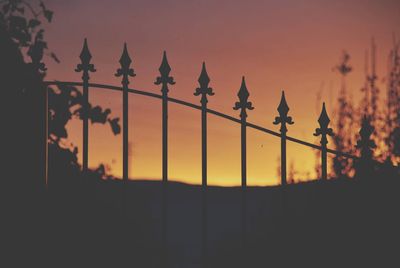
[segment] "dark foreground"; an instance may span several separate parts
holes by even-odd
[[[246,250],[242,248],[241,231],[241,188],[210,187],[208,191],[208,223],[207,256],[208,267],[400,267],[399,251],[400,247],[400,178],[380,178],[375,180],[363,181],[336,180],[324,183],[316,182],[288,186],[285,190],[280,187],[249,187],[247,193],[247,218]],[[162,267],[162,229],[161,182],[131,182],[126,186],[125,199],[122,183],[114,181],[92,181],[82,178],[82,182],[54,185],[47,191],[39,190],[35,192],[19,187],[18,192],[3,190],[2,236],[3,252],[2,260],[12,264],[5,267]],[[168,267],[201,267],[201,187],[175,183],[170,183],[168,190]]]

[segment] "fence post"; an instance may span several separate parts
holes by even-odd
[[[210,80],[205,67],[205,62],[203,62],[201,73],[198,80],[200,87],[196,89],[194,95],[197,96],[201,95],[201,111],[202,133],[202,251],[203,267],[206,267],[207,259],[207,191],[207,128],[207,104],[208,102],[207,95],[212,96],[214,95],[212,88],[208,87]]]
[[[29,57],[31,58],[31,63],[30,65],[35,75],[32,76],[33,80],[31,82],[33,87],[39,89],[36,93],[36,91],[30,96],[30,100],[33,105],[34,110],[30,110],[34,117],[36,130],[32,134],[34,144],[38,144],[38,147],[34,147],[36,155],[31,154],[35,159],[30,159],[31,163],[31,177],[35,179],[35,187],[37,186],[41,189],[44,181],[44,189],[48,189],[48,123],[49,119],[48,102],[48,87],[43,85],[43,79],[47,69],[44,63],[42,62],[43,58],[43,48],[40,44],[36,43],[30,49]]]
[[[83,173],[86,174],[88,170],[88,125],[89,115],[88,115],[90,107],[89,106],[89,72],[94,72],[96,71],[93,64],[90,63],[92,56],[89,50],[87,43],[87,39],[85,37],[83,48],[81,52],[80,57],[81,63],[77,65],[76,72],[82,72],[83,90],[83,106],[82,108],[83,112],[82,116],[83,120],[83,157],[82,161]]]
[[[242,197],[241,210],[242,244],[243,250],[242,255],[243,261],[245,264],[246,248],[246,219],[247,211],[246,213],[247,202],[246,197],[247,179],[247,175],[246,140],[247,140],[246,135],[247,113],[246,109],[253,110],[252,102],[248,102],[249,95],[250,95],[245,82],[245,78],[243,75],[241,86],[239,90],[237,95],[239,99],[239,102],[236,102],[233,108],[235,111],[240,109],[241,127],[241,177],[242,175],[241,184],[241,189]]]
[[[169,76],[171,69],[167,59],[166,53],[164,50],[162,62],[159,68],[160,76],[156,78],[155,85],[162,85],[161,91],[162,93],[162,205],[163,203],[162,210],[162,229],[162,241],[164,252],[163,258],[165,267],[167,266],[167,222],[168,198],[167,194],[168,172],[168,90],[168,84],[173,85],[175,84],[173,77]]]
[[[122,81],[121,83],[123,87],[123,179],[126,183],[129,178],[129,169],[128,140],[129,142],[128,133],[128,127],[129,123],[128,116],[128,94],[129,76],[133,77],[136,76],[133,69],[129,67],[131,66],[132,61],[127,50],[127,46],[125,42],[123,52],[119,61],[121,68],[118,68],[115,77],[122,77]]]
[[[328,141],[327,139],[327,135],[332,136],[333,136],[333,131],[330,127],[329,129],[328,127],[330,120],[327,114],[325,106],[325,102],[324,102],[320,116],[318,120],[320,127],[321,128],[316,128],[315,133],[312,135],[317,136],[321,135],[321,142],[320,140],[321,148],[321,170],[322,168],[321,175],[322,173],[321,179],[326,180],[327,178],[327,145]]]
[[[370,137],[374,131],[374,127],[370,124],[370,118],[364,114],[363,120],[362,118],[361,128],[359,132],[361,138],[357,141],[356,148],[360,150],[360,158],[359,162],[356,166],[356,176],[363,179],[367,179],[373,175],[373,165],[374,167],[373,158],[373,151],[376,147],[375,143]]]
[[[281,185],[284,186],[287,184],[287,177],[286,166],[287,168],[286,159],[286,137],[287,129],[286,124],[287,124],[291,125],[295,123],[292,121],[292,117],[288,116],[288,111],[290,110],[286,101],[284,91],[282,91],[282,94],[280,103],[277,109],[279,116],[275,117],[275,121],[272,123],[276,125],[281,124],[280,130],[281,134]]]

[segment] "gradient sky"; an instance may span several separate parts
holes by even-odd
[[[239,112],[232,110],[244,74],[255,110],[249,112],[248,121],[275,130],[280,128],[272,124],[280,98],[281,90],[285,90],[287,99],[295,124],[289,127],[289,135],[314,143],[318,142],[313,136],[320,110],[317,106],[318,91],[327,105],[328,112],[334,120],[332,105],[340,86],[340,76],[331,70],[338,62],[344,48],[349,52],[354,70],[348,77],[348,87],[357,102],[360,96],[359,90],[364,82],[364,58],[372,36],[376,39],[378,54],[377,66],[380,88],[384,90],[384,78],[386,74],[387,56],[391,47],[393,33],[400,35],[400,2],[396,0],[338,0],[213,1],[165,0],[161,1],[95,0],[47,0],[47,6],[55,12],[54,21],[45,27],[49,46],[62,61],[59,65],[47,58],[48,79],[80,81],[81,74],[74,72],[82,46],[83,39],[87,37],[97,72],[91,75],[91,82],[120,85],[120,79],[114,77],[124,42],[127,42],[137,76],[131,80],[131,87],[160,94],[160,88],[154,85],[162,55],[162,51],[166,49],[176,85],[170,87],[170,96],[199,104],[200,98],[193,96],[202,61],[205,61],[215,95],[209,98],[209,107],[236,117]],[[130,95],[130,128],[129,137],[131,145],[130,177],[157,179],[161,177],[161,100],[134,95]],[[174,180],[195,183],[201,183],[201,157],[200,112],[171,103],[169,115],[169,177]],[[209,114],[208,137],[209,185],[240,185],[240,126]],[[248,184],[253,185],[269,185],[278,183],[277,171],[280,148],[278,139],[249,128],[248,133]],[[89,165],[94,167],[101,163],[109,165],[113,175],[122,176],[122,135],[114,136],[108,126],[90,125]],[[315,155],[312,149],[288,143],[288,163],[292,162],[300,178],[314,177]],[[111,108],[113,116],[122,116],[122,94],[93,88],[90,92],[90,102]],[[68,125],[69,142],[81,147],[81,122],[75,121]]]

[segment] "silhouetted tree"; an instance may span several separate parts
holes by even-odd
[[[371,126],[375,129],[382,129],[385,131],[377,131],[373,132],[371,137],[377,146],[377,149],[373,155],[374,158],[380,161],[387,161],[388,164],[394,164],[398,155],[396,157],[396,142],[400,136],[396,137],[398,130],[398,122],[399,98],[398,91],[399,93],[400,66],[398,53],[398,44],[394,40],[394,46],[390,53],[389,58],[387,81],[387,86],[386,107],[384,107],[384,103],[381,99],[380,95],[380,91],[377,85],[378,77],[376,70],[376,46],[374,41],[372,38],[371,47],[371,61],[368,60],[368,52],[366,53],[365,66],[365,85],[361,90],[364,95],[363,99],[359,108],[360,115],[367,116],[369,119]],[[370,71],[369,70],[369,65],[371,66]],[[382,106],[378,107],[380,103]]]
[[[42,2],[36,12],[29,2],[18,0],[9,0],[0,2],[0,70],[2,74],[0,82],[3,96],[3,107],[7,107],[5,113],[6,126],[4,148],[10,162],[6,166],[6,173],[11,175],[6,179],[10,183],[24,183],[27,189],[39,188],[44,185],[45,171],[45,124],[46,113],[45,109],[46,99],[45,89],[42,82],[45,73],[45,66],[40,62],[47,49],[47,44],[44,40],[43,35],[44,31],[41,27],[43,18],[49,23],[52,18],[52,13]],[[57,60],[56,56],[50,53],[53,59]],[[28,58],[32,59],[29,63],[25,62]]]
[[[296,183],[296,178],[295,178],[297,174],[296,173],[295,167],[294,165],[294,161],[292,161],[294,160],[290,161],[289,167],[288,178],[288,183],[291,184]]]
[[[385,128],[385,121],[383,115],[383,108],[379,106],[380,100],[380,91],[377,84],[378,78],[376,64],[376,47],[374,39],[372,37],[371,44],[371,58],[370,63],[371,69],[368,73],[368,59],[366,59],[366,83],[364,92],[365,94],[365,104],[364,111],[362,114],[368,117],[372,126],[376,129],[381,129]],[[385,136],[384,132],[380,131],[376,131],[372,134],[372,138],[379,149],[374,151],[374,158],[380,160],[384,160],[385,142]],[[381,105],[383,104],[381,101]]]
[[[371,123],[371,119],[365,114],[362,120],[361,127],[359,133],[360,139],[357,141],[356,148],[360,150],[360,159],[355,166],[356,172],[356,176],[362,179],[373,178],[374,176],[374,171],[375,161],[373,161],[373,151],[376,147],[375,142],[370,138],[374,132],[374,128]]]
[[[352,71],[352,67],[349,65],[350,55],[344,50],[340,63],[335,68],[341,76],[341,88],[338,97],[338,105],[335,112],[336,125],[333,140],[336,150],[341,151],[346,151],[351,153],[353,150],[353,135],[355,127],[354,125],[355,117],[354,110],[351,98],[348,95],[346,85],[346,76]],[[342,177],[351,172],[352,168],[351,161],[347,158],[339,156],[335,156],[333,160],[333,170],[337,177]]]
[[[49,104],[49,179],[61,180],[63,178],[70,180],[77,177],[81,168],[77,160],[78,148],[71,144],[67,143],[68,134],[66,127],[69,121],[75,119],[81,120],[83,117],[83,103],[84,101],[82,93],[77,88],[69,86],[60,86],[57,88],[49,88],[48,94]],[[99,106],[93,106],[89,103],[89,119],[91,123],[109,124],[114,134],[120,134],[119,118],[111,118],[111,109],[104,109]],[[110,178],[105,172],[104,165],[100,165],[95,171],[101,178]]]
[[[387,148],[386,160],[393,163],[400,161],[400,44],[394,40],[394,44],[389,56],[388,74],[387,85],[387,97],[386,104],[387,106],[385,122],[385,132],[386,134],[385,141]]]
[[[52,22],[53,14],[41,1],[34,5],[30,2],[21,0],[9,0],[0,2],[0,65],[3,107],[6,107],[6,123],[7,128],[4,147],[10,163],[6,167],[5,174],[12,174],[6,179],[11,183],[19,182],[30,184],[23,187],[29,189],[29,185],[39,187],[44,186],[46,153],[46,143],[49,142],[49,170],[64,176],[75,175],[79,172],[79,165],[77,161],[77,148],[65,145],[67,136],[66,125],[73,118],[82,119],[82,95],[80,91],[72,87],[50,88],[46,90],[43,80],[46,74],[46,69],[42,61],[45,54],[57,62],[60,62],[56,55],[49,51],[44,35],[43,24]],[[97,106],[90,106],[89,117],[92,123],[109,123],[114,133],[118,134],[120,130],[118,119],[110,116],[111,111]],[[46,116],[49,120],[49,128],[47,134],[46,125]],[[46,100],[48,96],[49,111],[46,110]]]
[[[371,72],[367,78],[369,82],[370,98],[370,113],[366,115],[370,118],[370,122],[372,126],[377,127],[378,122],[380,119],[380,113],[378,105],[379,103],[379,89],[376,82],[378,78],[376,71],[376,46],[374,40],[375,39],[372,39],[371,44]]]
[[[362,146],[354,147],[355,132],[360,128],[354,126],[354,122],[362,122],[366,127],[366,119],[372,129],[385,131],[371,131],[371,139],[375,145],[371,153],[369,161],[376,166],[380,166],[376,161],[386,161],[386,170],[393,170],[391,165],[395,165],[399,160],[400,152],[399,148],[400,132],[399,114],[400,102],[400,67],[399,46],[396,40],[389,56],[388,74],[387,81],[387,89],[386,108],[383,107],[384,103],[379,95],[379,89],[377,84],[376,61],[376,47],[373,39],[371,46],[371,61],[368,60],[368,51],[366,52],[365,63],[365,83],[361,90],[364,95],[360,103],[359,107],[353,107],[351,99],[346,92],[345,77],[353,69],[349,65],[350,56],[345,52],[340,64],[335,68],[342,75],[342,87],[339,93],[338,102],[336,113],[337,126],[336,128],[337,134],[334,139],[335,145],[337,150],[353,153],[355,148],[362,149]],[[341,157],[335,157],[333,166],[335,174],[339,177],[346,175],[350,176],[354,170],[353,164],[348,159]],[[359,162],[356,168],[359,176],[360,166]],[[361,139],[361,131],[356,138]]]
[[[93,217],[95,209],[87,202],[83,205],[84,200],[94,200],[94,194],[78,194],[80,187],[74,187],[75,192],[65,192],[69,198],[59,201],[62,194],[52,195],[53,192],[43,192],[46,174],[46,150],[47,140],[46,119],[50,118],[50,147],[49,145],[51,167],[48,172],[55,171],[64,178],[76,178],[81,175],[76,155],[78,150],[64,145],[67,134],[65,126],[70,119],[80,116],[80,91],[73,89],[62,91],[57,88],[47,90],[43,82],[47,70],[42,62],[44,54],[58,62],[54,53],[49,51],[44,36],[43,24],[51,22],[53,13],[41,2],[15,0],[2,0],[0,4],[0,75],[2,118],[2,158],[1,195],[5,205],[2,211],[3,222],[2,227],[4,243],[19,245],[8,247],[5,255],[41,257],[45,251],[48,262],[58,254],[92,241],[83,238],[91,231],[87,228],[75,228],[74,221],[79,218],[80,223],[85,223],[92,229],[104,224],[100,221],[101,216]],[[118,133],[117,119],[110,118],[109,111],[94,106],[91,110],[92,122],[113,122],[114,131]],[[111,217],[110,209],[102,206],[97,215],[108,215],[113,221],[118,222],[117,217]],[[104,177],[105,168],[100,167],[89,175],[94,178]],[[35,266],[35,261],[29,257],[22,261],[30,264],[15,266]],[[51,100],[49,104],[50,112],[46,109],[47,91]],[[93,242],[86,249],[95,247],[97,243]],[[75,236],[81,238],[78,242],[70,238]],[[102,231],[106,228],[99,228],[96,235]],[[91,217],[84,217],[89,210]],[[76,257],[69,253],[68,258]],[[42,262],[38,265],[47,266]],[[15,262],[21,261],[13,258]]]

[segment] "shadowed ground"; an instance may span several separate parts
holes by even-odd
[[[377,267],[388,267],[399,262],[396,255],[399,238],[399,178],[382,178],[378,180],[362,181],[329,181],[325,183],[313,182],[289,186],[285,189],[278,187],[248,187],[247,244],[246,265],[242,264],[243,251],[241,247],[240,220],[240,188],[208,187],[208,254],[210,267],[292,267],[296,266],[327,267],[361,267],[365,265]],[[76,267],[108,264],[114,267],[160,267],[161,241],[161,183],[153,181],[134,181],[127,184],[127,215],[122,214],[122,183],[118,181],[99,181],[87,179],[87,183],[65,184],[54,183],[49,192],[31,193],[21,191],[20,195],[7,196],[8,212],[4,218],[7,250],[14,263],[35,266],[59,267],[61,264]],[[168,233],[168,259],[171,267],[200,267],[201,245],[201,187],[176,183],[169,184]]]

